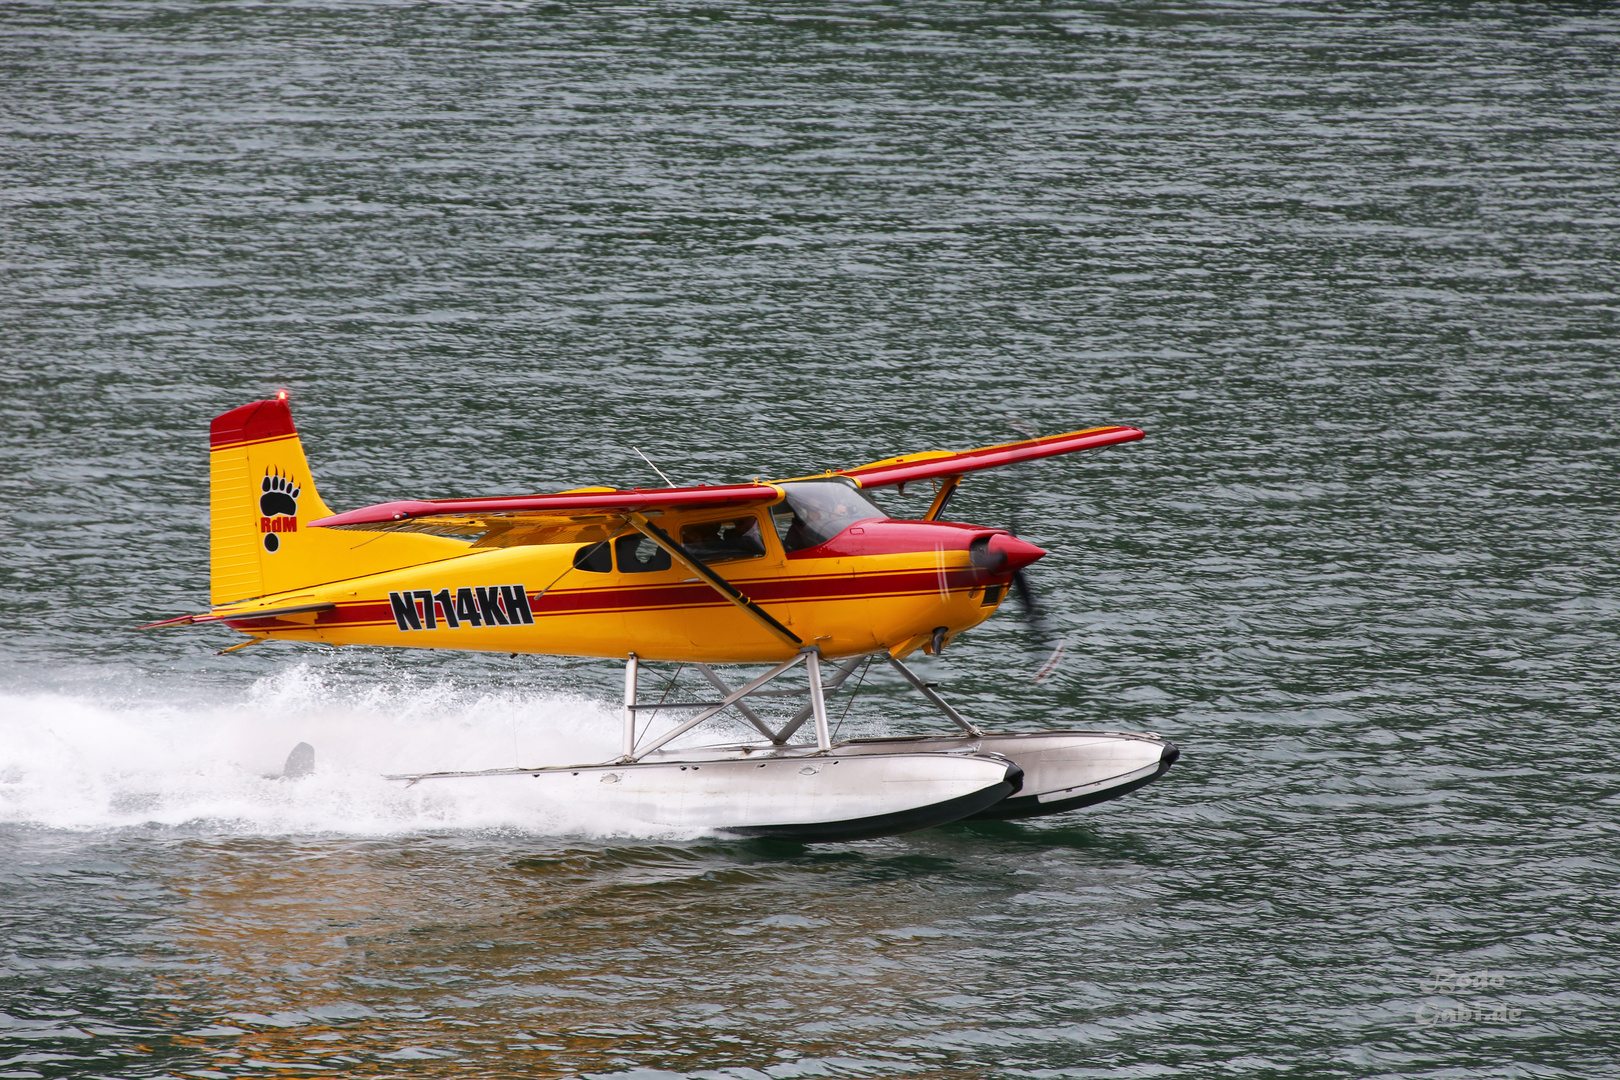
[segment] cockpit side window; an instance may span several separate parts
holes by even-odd
[[[581,547],[574,553],[573,566],[577,569],[595,573],[610,573],[612,569],[612,547],[606,542],[599,542]]]
[[[613,545],[620,574],[645,573],[671,569],[672,561],[670,554],[645,535],[637,533],[620,537]]]
[[[843,482],[830,481],[802,481],[784,485],[785,500],[771,507],[772,520],[786,552],[799,551],[825,542],[851,525],[860,521],[886,517],[884,512],[853,487]]]
[[[680,531],[680,544],[702,563],[709,563],[763,556],[765,551],[757,518],[750,516],[740,518],[686,525]]]

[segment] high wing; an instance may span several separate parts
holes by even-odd
[[[775,484],[756,483],[739,485],[620,490],[607,488],[585,488],[553,494],[388,502],[310,521],[310,527],[379,532],[414,532],[473,540],[476,548],[498,548],[527,545],[599,542],[629,530],[631,515],[654,515],[667,510],[748,509],[778,501],[783,491]],[[944,478],[951,486],[966,472],[1098,448],[1142,438],[1145,432],[1132,427],[1110,426],[956,452],[924,451],[821,475],[848,478],[864,489]]]
[[[836,471],[830,475],[848,477],[865,489],[959,476],[972,471],[1104,447],[1143,438],[1146,433],[1139,429],[1125,426],[1109,426],[991,446],[960,452],[928,451],[890,458],[854,468]]]
[[[347,530],[413,532],[477,540],[473,546],[483,548],[541,544],[586,543],[601,541],[627,530],[628,515],[656,513],[673,509],[741,509],[767,504],[780,498],[780,490],[770,484],[620,490],[593,487],[553,494],[383,503],[311,521],[309,526]]]

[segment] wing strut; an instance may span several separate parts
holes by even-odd
[[[697,559],[659,527],[638,512],[631,511],[625,516],[630,524],[666,551],[677,561],[697,575],[728,601],[754,618],[772,632],[797,649],[803,647],[803,641],[748,597]]]
[[[937,520],[961,481],[961,475],[952,475],[947,477],[941,482],[939,490],[929,509],[921,520],[930,521]]]

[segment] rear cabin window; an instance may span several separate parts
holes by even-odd
[[[573,559],[573,566],[577,569],[597,573],[610,573],[612,569],[612,552],[611,545],[604,541],[582,547],[577,550]]]
[[[793,552],[820,545],[856,522],[886,517],[883,511],[850,485],[839,481],[803,481],[784,485],[785,500],[771,507],[772,519],[785,551]]]
[[[763,556],[765,552],[758,521],[754,516],[687,525],[680,531],[680,542],[699,562],[710,563]]]
[[[615,541],[613,546],[619,572],[623,574],[645,573],[671,569],[672,563],[671,555],[646,536],[638,533],[621,537]]]

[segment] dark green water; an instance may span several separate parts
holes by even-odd
[[[1617,1077],[1617,731],[1620,154],[1620,25],[1608,4],[295,5],[89,4],[0,7],[0,1077],[315,1075],[617,1077]],[[1161,731],[1186,749],[1168,778],[1114,804],[1027,826],[964,827],[814,849],[630,834],[481,797],[394,789],[378,773],[585,752],[614,737],[612,664],[269,647],[219,658],[220,632],[134,633],[133,624],[206,605],[207,419],[286,386],[329,504],[651,482],[632,445],[686,482],[767,477],[1111,422],[1145,427],[1144,443],[971,479],[952,515],[1021,529],[1053,553],[1034,569],[1070,651],[1053,680],[1031,680],[1044,655],[1008,612],[925,665],[955,700],[1012,731],[1071,724]],[[845,724],[874,732],[935,727],[890,679],[866,686]],[[300,738],[316,745],[320,772],[300,787],[263,779]]]

